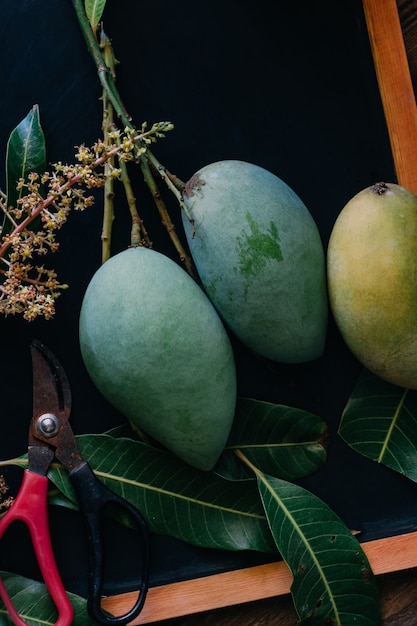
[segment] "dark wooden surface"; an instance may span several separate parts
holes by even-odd
[[[177,618],[154,623],[154,626],[233,626],[295,626],[297,622],[297,616],[290,596],[286,595],[273,598]],[[380,594],[383,622],[383,626],[417,626],[417,569],[380,575],[377,579]],[[417,94],[417,0],[398,0],[398,6],[414,88]]]

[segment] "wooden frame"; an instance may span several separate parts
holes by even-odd
[[[277,562],[208,576],[149,589],[148,595],[142,612],[130,625],[148,624],[166,619],[272,597],[289,593],[293,576],[284,561]],[[417,566],[417,532],[372,541],[362,544],[375,575],[408,569]],[[137,594],[133,592],[106,599],[103,604],[105,608],[119,614],[127,612],[132,605]]]
[[[396,0],[362,0],[384,110],[398,182],[417,194],[417,109]],[[147,624],[166,619],[272,597],[289,593],[292,580],[291,573],[284,561],[275,562],[151,588],[142,613],[131,625]],[[405,534],[362,543],[364,550],[376,575],[417,567],[417,531]],[[104,603],[105,608],[119,614],[127,611],[133,605],[132,598],[135,594],[126,593],[106,599]]]
[[[412,83],[396,0],[385,0],[381,3],[377,0],[363,0],[363,4],[383,107],[385,115],[398,182],[417,194],[417,110],[415,96]]]

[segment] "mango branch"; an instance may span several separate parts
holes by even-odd
[[[132,225],[130,242],[131,246],[144,245],[148,247],[152,247],[152,243],[150,240],[138,211],[135,196],[132,187],[126,164],[124,161],[120,160],[120,180],[123,186],[129,210],[131,215]],[[103,220],[102,243],[102,264],[111,256],[111,242],[112,226],[114,218],[114,180],[111,176],[107,176],[105,186],[104,211]],[[103,135],[105,143],[109,143],[109,134],[114,127],[113,122],[113,114],[114,108],[105,89],[103,89]],[[100,43],[106,65],[111,73],[112,79],[116,78],[116,61],[111,43],[102,29]]]
[[[185,250],[178,236],[174,225],[159,191],[148,162],[148,160],[173,194],[181,207],[189,217],[188,211],[182,199],[181,192],[184,185],[179,179],[169,174],[148,148],[144,148],[139,141],[136,151],[136,158],[141,168],[144,180],[154,200],[162,221],[181,260],[190,274],[194,275],[192,262]],[[116,86],[112,70],[107,64],[98,44],[95,36],[85,12],[83,0],[73,0],[73,4],[78,21],[90,54],[96,66],[100,82],[122,124],[133,132],[136,130],[131,117],[127,112]]]
[[[102,165],[109,159],[120,151],[120,147],[116,146],[95,160],[87,169],[83,168],[77,173],[67,179],[66,182],[60,185],[53,185],[54,191],[45,198],[38,196],[37,201],[32,207],[24,207],[29,211],[27,216],[20,222],[18,223],[13,220],[14,227],[11,233],[5,236],[0,247],[0,260],[3,260],[8,250],[13,242],[14,237],[22,233],[28,229],[32,222],[50,206],[55,204],[58,198],[63,195],[78,183],[85,182],[88,177],[90,179],[91,171]],[[57,178],[53,175],[51,180],[56,182]],[[22,198],[22,204],[25,204],[25,198]],[[2,207],[6,214],[6,209]],[[29,204],[29,197],[27,201]]]
[[[132,127],[131,123],[131,119],[122,103],[111,72],[105,61],[102,53],[98,44],[94,33],[91,28],[90,23],[85,13],[83,0],[73,0],[73,4],[78,21],[89,51],[97,68],[99,79],[102,86],[106,92],[118,116],[125,127]]]
[[[20,313],[29,322],[41,314],[47,320],[55,314],[55,300],[67,286],[59,283],[55,271],[47,268],[33,259],[58,250],[59,244],[56,239],[56,233],[65,223],[71,210],[82,210],[94,204],[94,196],[87,192],[104,186],[108,180],[121,177],[121,168],[115,168],[113,164],[116,154],[120,164],[134,158],[135,141],[142,142],[145,147],[152,136],[167,128],[168,123],[160,123],[153,126],[150,130],[134,136],[130,130],[127,135],[117,130],[108,133],[109,144],[99,140],[90,148],[83,145],[78,147],[75,164],[65,165],[59,162],[54,164],[52,172],[29,172],[27,177],[19,179],[16,189],[20,191],[15,206],[7,206],[5,194],[0,193],[0,212],[3,212],[6,232],[0,239],[0,312],[5,315]],[[96,171],[101,165],[104,171]]]
[[[188,273],[194,278],[195,276],[192,262],[190,258],[186,253],[179,239],[175,230],[175,226],[171,219],[160,194],[159,188],[158,188],[150,171],[149,163],[144,159],[140,164],[144,177],[147,183],[162,221],[176,249],[182,263],[183,262]]]
[[[4,258],[8,249],[12,244],[13,237],[27,230],[33,220],[52,205],[56,205],[57,199],[62,198],[72,188],[78,184],[84,184],[88,189],[103,186],[104,180],[93,175],[93,172],[116,155],[120,154],[120,158],[129,157],[129,153],[134,147],[136,143],[145,142],[160,129],[160,124],[155,124],[150,130],[131,137],[126,137],[116,145],[112,145],[109,150],[104,144],[100,148],[104,150],[102,155],[94,159],[92,152],[84,146],[79,147],[78,157],[81,163],[75,166],[64,166],[59,163],[54,165],[56,170],[48,179],[50,187],[53,191],[43,198],[29,184],[32,194],[21,198],[22,211],[27,211],[28,215],[19,223],[12,218],[3,203],[0,203],[0,207],[14,225],[12,232],[3,237],[3,241],[0,247],[0,260]],[[61,170],[68,177],[61,185],[59,175],[57,175]],[[118,176],[120,172],[115,169],[113,173]],[[65,202],[63,206],[57,206],[61,209],[70,202]],[[25,181],[21,181],[22,187]]]
[[[158,187],[153,176],[147,159],[142,157],[139,162],[143,174],[144,180],[154,200],[157,209],[160,215],[162,223],[166,229],[171,240],[178,254],[181,261],[190,275],[195,279],[195,274],[192,261],[190,257],[186,252],[176,232],[175,226],[171,219],[170,215],[162,198]],[[184,205],[183,201],[181,199],[181,205]]]
[[[123,161],[120,165],[121,173],[120,178],[124,187],[126,198],[131,216],[132,223],[131,238],[131,246],[144,245],[150,248],[152,247],[152,243],[142,220],[137,210],[136,202],[136,198],[133,191],[126,164]]]
[[[111,175],[111,169],[114,165],[114,156],[105,165],[105,175],[104,198],[103,218],[101,239],[102,241],[102,264],[110,257],[112,228],[114,217],[114,179]],[[107,97],[106,93],[103,90],[103,136],[104,142],[107,146],[109,142],[109,130],[112,126],[113,118],[113,108]]]
[[[111,246],[112,230],[114,218],[114,179],[111,175],[111,171],[114,166],[114,157],[111,157],[106,163],[104,167],[105,179],[104,191],[103,214],[101,242],[102,240],[102,264],[107,261],[111,254]],[[103,112],[103,119],[102,126],[104,143],[108,146],[111,141],[109,134],[111,129],[113,129],[113,117],[114,111],[113,106],[108,96],[107,91],[103,88],[102,92]],[[114,75],[114,67],[116,62],[114,58],[112,47],[109,40],[103,31],[101,31],[100,46],[103,51],[104,61]],[[94,36],[96,39],[96,34],[94,31]]]
[[[148,150],[146,155],[148,160],[157,172],[161,179],[165,182],[167,186],[176,198],[178,203],[187,216],[187,217],[191,223],[192,219],[182,197],[182,192],[185,188],[185,184],[176,177],[169,173],[165,167],[159,162],[152,152]]]

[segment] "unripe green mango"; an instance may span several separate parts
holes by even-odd
[[[328,310],[324,250],[317,227],[310,213],[302,201],[288,185],[272,173],[256,165],[236,160],[214,162],[199,170],[185,186],[184,200],[189,216],[183,211],[183,223],[191,253],[205,290],[227,325],[240,340],[256,353],[275,361],[289,363],[301,363],[320,357],[323,353],[326,335]]]
[[[188,463],[200,469],[208,470],[214,466],[227,440],[233,420],[236,400],[236,377],[234,357],[228,335],[214,307],[195,281],[178,265],[163,254],[143,247],[127,249],[112,257],[99,268],[88,285],[81,307],[79,325],[79,336],[82,358],[93,381],[105,398],[131,421]]]
[[[327,264],[328,272],[329,299],[334,318],[344,340],[352,352],[365,367],[383,379],[406,388],[417,389],[417,196],[410,191],[396,184],[378,183],[361,191],[352,198],[341,211],[333,227],[328,246]]]

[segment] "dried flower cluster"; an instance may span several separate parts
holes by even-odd
[[[56,252],[59,247],[55,234],[65,223],[71,210],[81,211],[93,204],[94,198],[92,191],[105,185],[105,177],[103,165],[107,163],[106,176],[119,177],[121,170],[110,165],[111,157],[116,156],[123,161],[134,159],[146,152],[146,145],[162,136],[163,132],[172,128],[170,123],[162,122],[153,125],[148,132],[144,123],[141,134],[128,127],[123,134],[117,129],[109,135],[110,143],[99,140],[90,148],[82,145],[77,148],[75,164],[65,165],[59,162],[53,165],[52,171],[41,174],[31,172],[26,179],[19,179],[17,186],[20,195],[17,207],[7,207],[4,193],[0,197],[0,208],[4,214],[0,243],[0,315],[22,314],[25,320],[30,321],[40,315],[49,320],[55,314],[55,300],[67,286],[60,283],[54,270],[45,268],[38,260],[49,252]]]
[[[8,491],[8,487],[3,476],[4,475],[0,475],[0,511],[9,509],[13,502],[13,497],[9,496],[10,497],[5,497]]]

